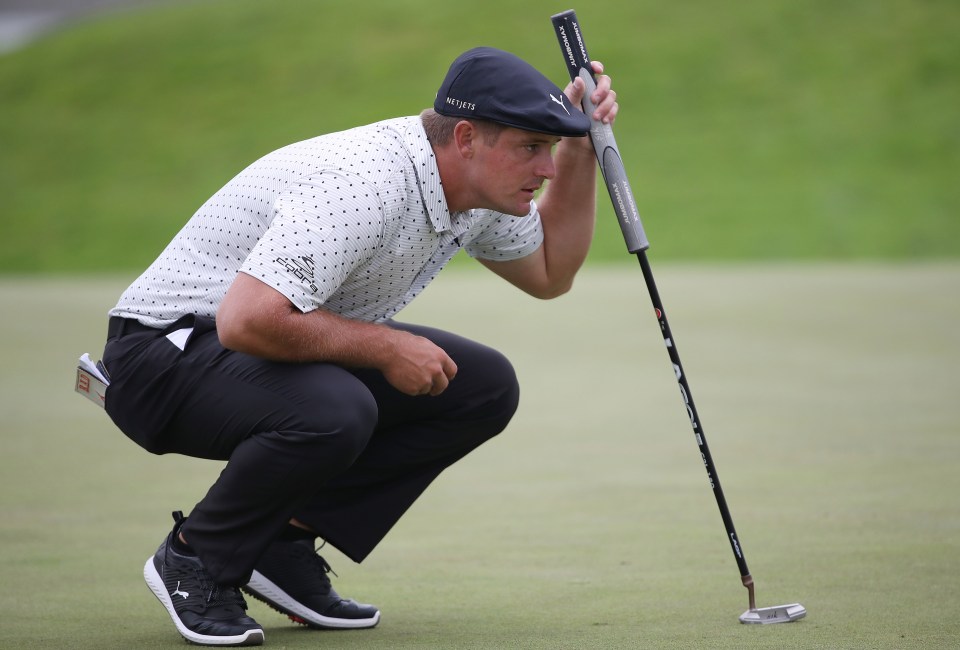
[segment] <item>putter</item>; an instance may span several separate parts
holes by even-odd
[[[799,603],[763,608],[756,608],[754,582],[747,565],[720,483],[693,398],[646,254],[649,245],[614,137],[611,126],[594,120],[591,127],[590,134],[602,173],[629,252],[637,256],[671,362],[675,372],[681,394],[724,525],[744,586],[748,589],[749,607],[738,619],[744,624],[769,624],[795,621],[806,616],[806,609]],[[579,22],[574,11],[570,10],[555,15],[551,18],[571,79],[582,78],[586,87],[584,102],[585,112],[591,116],[595,108],[589,97],[596,87],[595,80]]]

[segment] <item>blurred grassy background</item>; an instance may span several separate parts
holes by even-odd
[[[309,1],[206,0],[162,3],[141,10],[112,13],[73,26],[0,58],[0,190],[4,235],[0,240],[0,272],[137,271],[149,263],[199,204],[250,161],[289,142],[383,118],[414,113],[431,103],[449,61],[466,48],[483,43],[515,51],[562,84],[566,72],[548,19],[552,13],[576,7],[593,57],[607,63],[623,104],[616,132],[658,259],[773,259],[956,258],[960,252],[960,191],[956,182],[960,155],[960,38],[960,4],[950,0],[780,0],[719,3],[709,1],[595,0],[580,6],[555,2],[490,0],[476,7],[416,0],[376,0],[348,3]],[[592,261],[624,260],[624,246],[604,197]]]

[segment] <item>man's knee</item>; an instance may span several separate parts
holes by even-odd
[[[376,426],[378,412],[375,400],[368,394],[337,402],[324,400],[300,411],[297,425],[278,430],[267,435],[264,441],[267,445],[276,444],[286,447],[287,451],[302,455],[304,459],[322,459],[324,465],[347,467],[364,451]]]
[[[506,428],[518,408],[520,389],[516,373],[511,363],[502,353],[488,348],[481,363],[472,372],[479,374],[476,380],[480,397],[477,413],[481,420],[486,423],[490,435],[496,435]]]

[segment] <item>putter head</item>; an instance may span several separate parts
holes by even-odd
[[[803,618],[806,614],[805,608],[799,603],[793,604],[747,610],[739,618],[740,622],[746,624],[770,624],[790,622]]]

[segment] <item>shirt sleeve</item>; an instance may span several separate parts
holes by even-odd
[[[301,311],[308,312],[320,307],[340,287],[355,268],[371,258],[381,243],[384,222],[382,205],[377,192],[371,185],[354,174],[326,170],[300,180],[278,196],[274,203],[274,215],[270,225],[241,266],[240,271],[260,280],[282,293]]]
[[[530,214],[522,217],[517,217],[488,210],[477,210],[481,218],[477,221],[480,225],[470,237],[464,248],[471,257],[496,261],[507,261],[524,257],[530,255],[542,245],[544,238],[542,224],[536,204],[532,201]]]

